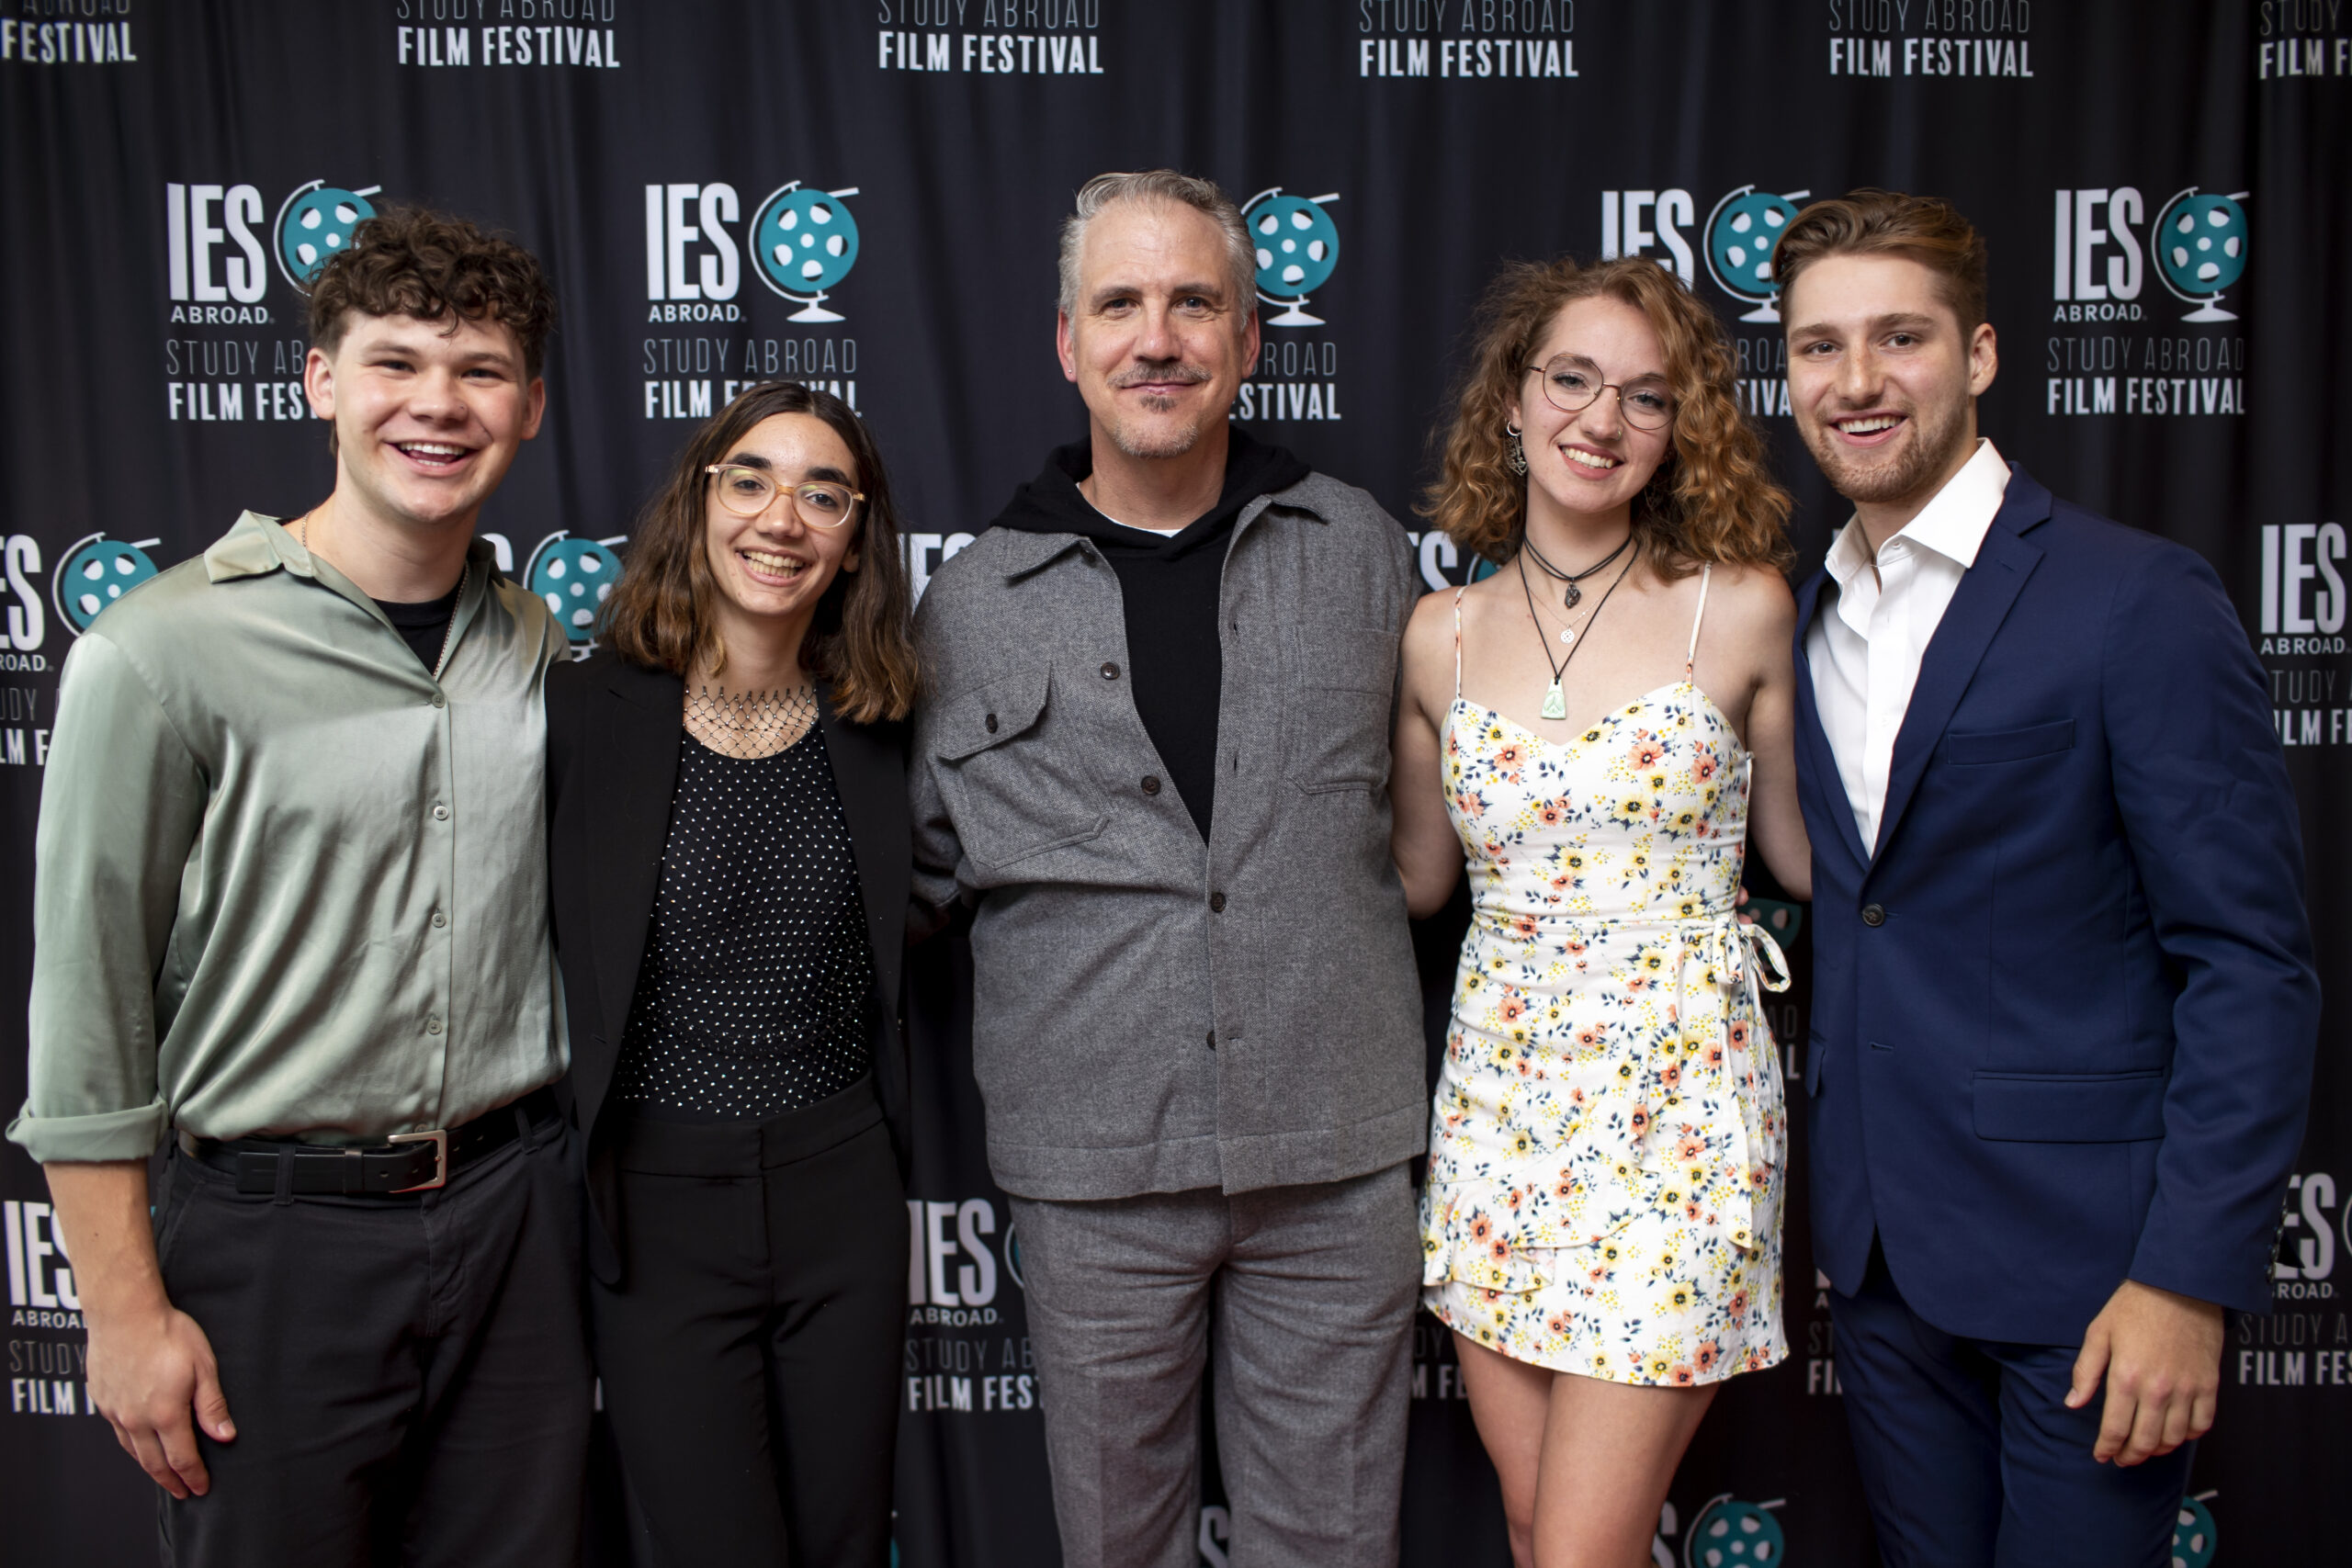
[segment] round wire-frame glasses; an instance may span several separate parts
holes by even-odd
[[[1541,373],[1545,400],[1563,413],[1576,414],[1589,407],[1604,389],[1618,392],[1621,412],[1629,424],[1647,432],[1662,429],[1672,422],[1676,407],[1671,390],[1657,380],[1638,378],[1629,385],[1605,382],[1591,362],[1571,355],[1557,355],[1542,366],[1529,365],[1524,372]]]
[[[848,522],[866,495],[841,483],[812,479],[791,485],[781,485],[770,472],[745,465],[711,464],[705,470],[715,477],[718,501],[729,512],[750,518],[764,513],[781,489],[791,496],[794,513],[806,526],[820,529],[835,529]]]

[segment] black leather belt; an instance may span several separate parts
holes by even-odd
[[[390,1196],[419,1193],[446,1186],[451,1172],[512,1142],[527,1131],[560,1114],[551,1089],[544,1088],[455,1128],[392,1135],[379,1145],[334,1146],[256,1138],[221,1141],[180,1134],[182,1152],[210,1168],[234,1175],[240,1194],[336,1194],[349,1196]],[[281,1188],[282,1165],[290,1167],[290,1184]]]

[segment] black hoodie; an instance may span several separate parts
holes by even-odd
[[[1258,497],[1284,490],[1309,476],[1310,468],[1285,448],[1265,445],[1231,427],[1224,487],[1216,504],[1177,534],[1165,536],[1115,523],[1094,508],[1077,487],[1091,471],[1091,446],[1084,442],[1055,449],[1036,479],[1021,487],[991,525],[1043,534],[1074,534],[1092,541],[1117,574],[1123,597],[1132,699],[1149,739],[1205,842],[1212,821],[1222,660],[1217,617],[1225,555],[1240,511]]]

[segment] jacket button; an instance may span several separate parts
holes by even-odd
[[[1140,782],[1140,787],[1147,795],[1156,795],[1161,789],[1161,782],[1156,775],[1146,775]]]
[[[1102,664],[1100,671],[1103,679],[1107,681],[1115,681],[1119,675],[1119,667],[1115,662],[1106,661]]]
[[[1865,924],[1874,928],[1882,926],[1885,919],[1885,912],[1881,905],[1873,903],[1864,907],[1860,912],[1861,918]]]
[[[1216,1049],[1216,1039],[1214,1030],[1210,1030],[1206,1035],[1206,1043],[1208,1048],[1212,1050]]]
[[[1209,899],[1209,906],[1213,912],[1222,912],[1226,907],[1226,896],[1220,891],[1213,891]]]
[[[1000,728],[1000,722],[997,715],[990,713],[986,716],[984,721],[984,727],[989,733],[996,733]]]

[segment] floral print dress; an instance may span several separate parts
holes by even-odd
[[[1570,740],[1554,743],[1459,695],[1460,595],[1456,597],[1456,693],[1441,738],[1449,812],[1465,848],[1476,906],[1461,957],[1422,1203],[1425,1304],[1455,1331],[1521,1361],[1621,1382],[1690,1385],[1773,1365],[1788,1354],[1781,1314],[1785,1128],[1781,1079],[1758,988],[1785,989],[1785,964],[1770,934],[1734,917],[1745,852],[1750,758],[1727,719],[1689,677],[1641,695]],[[1702,579],[1691,654],[1706,601]]]

